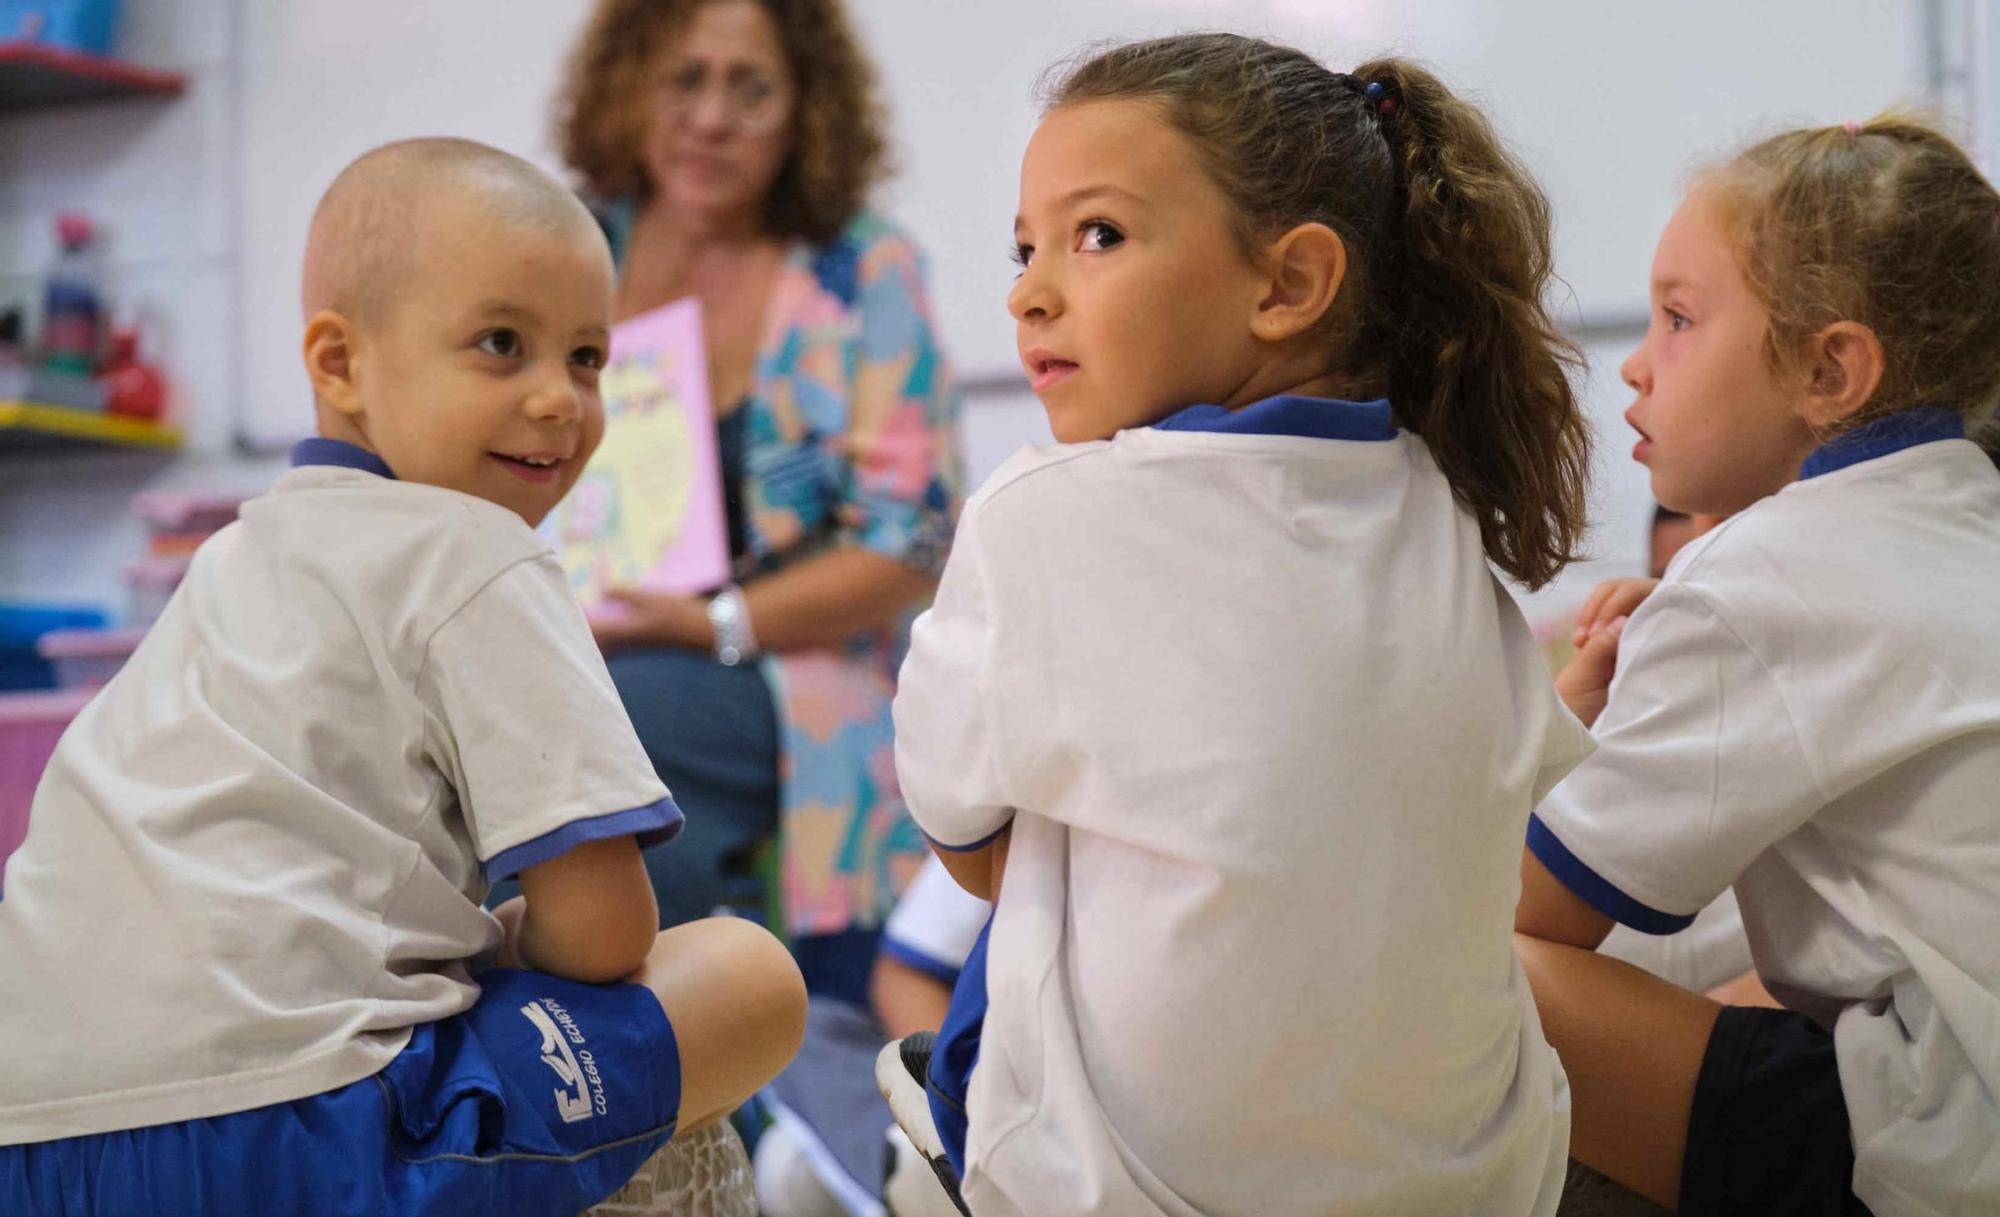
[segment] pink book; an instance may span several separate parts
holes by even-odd
[[[603,602],[603,590],[616,585],[637,585],[684,596],[712,590],[728,581],[730,563],[713,413],[709,397],[700,303],[689,297],[618,324],[612,331],[609,361],[599,380],[607,417],[604,439],[574,488],[546,525],[573,587],[590,616],[613,616],[620,610]]]

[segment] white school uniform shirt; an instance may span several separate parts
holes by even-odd
[[[987,950],[988,1013],[968,1095],[967,1202],[982,1217],[1165,1214],[1182,1217],[1554,1212],[1566,1170],[1567,1083],[1543,1036],[1511,939],[1521,839],[1532,804],[1589,749],[1588,736],[1556,699],[1539,648],[1485,561],[1478,531],[1417,438],[1396,430],[1387,406],[1285,396],[1234,413],[1198,406],[1150,429],[1017,455],[968,504],[935,605],[916,625],[895,708],[899,777],[917,823],[944,848],[971,848],[1012,824],[1010,856]]]
[[[1774,996],[1832,1029],[1856,1157],[1854,1192],[1880,1217],[2000,1212],[2000,761],[2000,473],[1942,410],[1886,418],[1819,450],[1802,478],[1685,548],[1622,635],[1618,673],[1595,731],[1599,748],[1537,811],[1529,846],[1550,870],[1600,910],[1637,929],[1668,933],[1733,883],[1759,974]]]
[[[33,804],[27,836],[0,883],[0,1042],[10,1046],[0,1073],[0,1146],[220,1115],[326,1092],[375,1074],[407,1043],[412,1026],[460,1013],[478,995],[466,963],[497,948],[502,932],[479,904],[490,883],[588,840],[633,833],[655,840],[677,829],[682,817],[646,760],[559,566],[523,520],[501,507],[454,491],[393,480],[379,460],[350,445],[308,440],[295,468],[196,555],[184,584],[131,660],[60,741]]]
[[[956,981],[992,911],[990,903],[962,890],[936,857],[929,857],[905,889],[884,926],[880,952],[948,984]]]

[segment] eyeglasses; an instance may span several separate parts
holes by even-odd
[[[693,60],[667,66],[655,79],[655,94],[662,113],[675,121],[683,121],[696,112],[710,91],[719,93],[725,119],[745,135],[762,135],[772,133],[790,118],[792,95],[788,85],[754,68],[735,67],[725,71],[713,71],[708,63]]]

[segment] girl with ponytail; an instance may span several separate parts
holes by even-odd
[[[1568,1094],[1513,951],[1509,924],[1529,810],[1590,746],[1555,694],[1522,619],[1492,568],[1534,587],[1572,559],[1583,530],[1588,435],[1566,374],[1575,357],[1542,306],[1550,271],[1548,203],[1481,116],[1425,70],[1391,59],[1338,74],[1297,51],[1248,38],[1202,34],[1119,46],[1080,63],[1058,84],[1022,164],[1012,311],[1023,362],[1060,442],[1004,465],[967,508],[933,609],[917,623],[895,706],[900,785],[916,818],[962,885],[984,897],[1004,888],[936,1042],[891,1045],[879,1072],[894,1111],[978,1215],[1553,1214],[1567,1166]]]
[[[1572,1084],[1574,1158],[1666,1207],[1713,1217],[1883,1217],[2000,1213],[2000,645],[2000,479],[1977,441],[2000,402],[2000,192],[1945,134],[1911,116],[1894,115],[1779,133],[1698,174],[1656,245],[1648,333],[1621,369],[1634,401],[1625,413],[1661,504],[1727,520],[1681,550],[1659,580],[1625,587],[1586,606],[1583,643],[1558,684],[1601,746],[1536,810],[1523,863],[1517,946]],[[1613,924],[1672,934],[1725,890],[1736,895],[1756,974],[1705,995],[1681,990],[1597,951]]]

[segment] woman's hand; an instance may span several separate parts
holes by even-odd
[[[716,641],[704,599],[676,595],[638,587],[624,586],[606,589],[603,607],[590,613],[591,629],[600,647],[606,651],[635,646],[667,646],[712,652]]]

